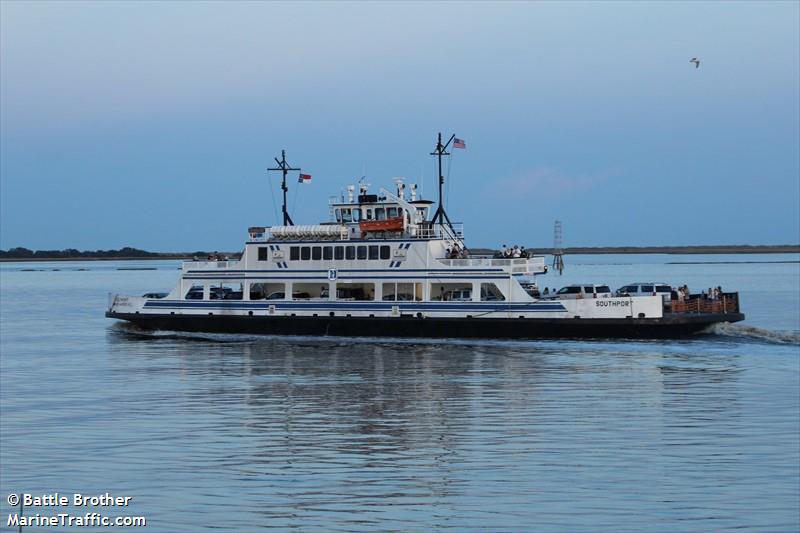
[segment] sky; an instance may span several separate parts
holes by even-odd
[[[364,175],[374,191],[400,176],[420,185],[426,198],[436,200],[436,167],[432,152],[437,133],[455,134],[467,144],[448,159],[445,207],[452,221],[463,221],[469,247],[552,246],[554,220],[562,220],[565,246],[748,244],[800,244],[800,2],[196,2],[58,2],[1,0],[0,5],[0,247],[106,249],[130,246],[154,251],[241,250],[248,226],[280,224],[278,175],[265,172],[285,148],[289,163],[314,176],[309,184],[290,179],[289,209],[296,224],[312,224],[329,219],[328,200]],[[700,69],[688,61],[699,56]]]

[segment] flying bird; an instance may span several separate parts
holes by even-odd
[[[695,64],[695,68],[699,68],[700,62],[700,60],[696,57],[695,57],[690,60],[690,63],[694,63]]]

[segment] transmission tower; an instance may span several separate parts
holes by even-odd
[[[564,267],[563,252],[562,229],[562,224],[560,220],[556,220],[554,226],[553,267],[554,270],[558,270],[560,276],[562,275]]]

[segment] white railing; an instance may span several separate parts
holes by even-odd
[[[319,224],[317,225],[274,226],[266,229],[273,239],[280,240],[301,240],[305,239],[322,240],[344,240],[348,234],[348,226],[340,224]]]
[[[320,240],[343,241],[350,240],[351,236],[347,225],[335,224],[329,225],[305,226],[275,227],[266,227],[263,233],[249,232],[250,242],[261,242],[287,240]],[[413,239],[442,239],[462,242],[464,238],[463,223],[453,223],[451,227],[445,224],[423,224],[407,226],[405,237]],[[350,226],[358,227],[355,223]]]
[[[234,261],[221,260],[219,261],[211,260],[213,261],[186,261],[182,263],[182,271],[195,270],[222,269],[226,269],[234,263]]]
[[[476,258],[454,259],[440,259],[439,261],[450,266],[497,266],[506,267],[518,265],[527,265],[530,263],[543,263],[544,258],[534,257],[536,258]]]
[[[408,230],[409,234],[412,239],[436,239],[463,240],[464,236],[463,223],[452,223],[452,229],[447,225],[440,224],[430,225],[415,225],[409,226]]]
[[[455,259],[439,259],[439,262],[447,266],[454,267],[501,267],[507,272],[525,274],[541,273],[545,271],[545,258],[542,256],[536,256],[529,258],[477,258]]]

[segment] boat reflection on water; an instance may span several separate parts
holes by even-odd
[[[394,516],[393,505],[408,506],[397,526],[437,527],[445,523],[487,525],[501,513],[509,527],[520,527],[535,514],[561,511],[519,511],[521,503],[546,505],[574,499],[576,491],[592,499],[602,499],[622,481],[650,494],[630,508],[646,508],[650,497],[687,501],[681,476],[703,472],[716,478],[740,467],[742,460],[733,449],[720,449],[720,438],[734,438],[743,418],[737,399],[737,355],[726,355],[724,342],[716,350],[695,350],[701,343],[687,341],[668,351],[654,343],[611,344],[597,343],[459,343],[446,345],[385,340],[267,338],[240,336],[197,337],[166,333],[154,335],[116,327],[109,335],[110,357],[127,373],[132,365],[149,372],[148,381],[167,384],[176,393],[171,403],[161,394],[141,400],[154,410],[172,409],[178,427],[190,424],[189,449],[201,445],[202,454],[181,458],[194,469],[214,473],[225,464],[224,482],[263,505],[248,510],[279,524],[322,525],[335,509],[350,511],[370,523],[372,514]],[[469,502],[490,493],[499,496],[495,509],[473,508]],[[604,473],[598,477],[584,478],[592,468]],[[661,483],[656,490],[650,485],[654,477]],[[587,521],[595,514],[584,508]]]

